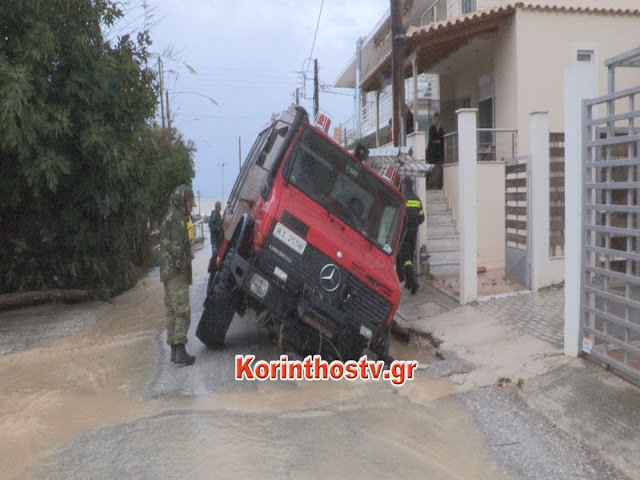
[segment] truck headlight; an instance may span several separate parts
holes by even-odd
[[[254,273],[250,281],[250,285],[249,286],[251,291],[260,298],[264,298],[268,291],[269,285],[268,281],[258,274]]]

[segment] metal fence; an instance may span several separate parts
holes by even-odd
[[[445,153],[444,164],[459,163],[458,150],[458,143],[457,132],[453,131],[444,135],[445,149]]]
[[[640,155],[640,86],[583,102],[583,109],[583,177],[584,213],[583,224],[584,242],[582,259],[583,267],[582,324],[583,352],[615,370],[640,381]]]
[[[564,132],[550,132],[550,177],[549,181],[550,191],[549,195],[550,205],[549,253],[550,257],[559,257],[564,256],[564,250],[565,238],[564,234],[565,222],[565,168],[564,145]]]
[[[508,158],[514,158],[517,154],[517,129],[487,128],[476,128],[477,136],[476,140],[477,148],[477,161],[503,161]],[[458,144],[457,131],[445,134],[445,163],[459,163],[458,152]]]
[[[504,159],[505,163],[505,278],[518,282],[530,289],[531,283],[531,266],[530,237],[529,233],[531,216],[530,212],[531,204],[530,200],[531,182],[530,167],[531,155]]]
[[[375,101],[369,100],[362,107],[361,125],[360,126],[362,138],[365,139],[375,140],[376,129],[379,128],[380,142],[381,145],[388,143],[389,121],[393,114],[392,96],[390,91],[384,91],[380,96],[378,107]],[[418,124],[418,129],[427,132],[431,124],[433,113],[440,110],[440,101],[436,99],[424,98],[418,98],[418,118],[414,119]],[[343,145],[349,145],[356,141],[356,128],[355,117],[353,116],[344,121],[341,126],[340,138],[337,140]],[[413,102],[408,100],[408,105],[413,109]],[[380,124],[377,126],[378,118],[378,114],[377,107],[379,110],[379,118]]]

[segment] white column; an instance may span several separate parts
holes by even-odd
[[[412,148],[412,157],[425,163],[426,136],[426,132],[422,131],[417,131],[407,136],[407,146]],[[423,266],[421,261],[420,252],[423,245],[426,249],[427,231],[427,222],[425,221],[418,229],[416,252],[416,260],[414,264],[417,275],[422,275],[423,271]],[[422,202],[426,217],[426,183],[424,177],[416,177],[416,193]]]
[[[465,304],[477,300],[477,163],[476,108],[465,108],[456,111],[458,123],[459,181],[460,202],[459,209],[460,244],[460,303]]]
[[[576,357],[581,351],[580,325],[581,317],[580,309],[582,270],[582,253],[584,242],[582,228],[583,212],[582,169],[582,99],[597,97],[597,71],[595,65],[576,65],[567,66],[564,71],[564,117],[565,141],[565,260],[564,351],[566,355]]]
[[[529,195],[531,204],[530,213],[529,235],[531,242],[531,286],[533,291],[549,285],[548,280],[549,276],[549,219],[550,215],[549,208],[549,160],[549,127],[548,112],[539,111],[530,113],[530,138],[531,152],[530,171],[531,179]]]

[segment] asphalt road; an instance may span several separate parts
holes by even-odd
[[[446,378],[457,372],[469,371],[474,366],[449,357],[421,367],[416,379],[398,388],[385,381],[235,381],[234,355],[251,353],[264,360],[277,359],[280,354],[252,314],[234,318],[224,350],[210,352],[193,335],[205,292],[207,251],[199,251],[194,266],[197,276],[191,291],[193,321],[188,349],[198,357],[193,367],[176,366],[168,361],[169,349],[164,342],[162,288],[154,271],[134,289],[111,302],[68,306],[43,306],[3,313],[0,319],[0,461],[7,479],[95,479],[324,478],[535,479],[624,479],[592,452],[576,444],[527,407],[514,385],[494,386],[462,393]]]

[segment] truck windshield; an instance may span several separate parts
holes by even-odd
[[[385,182],[345,152],[312,129],[306,128],[301,135],[283,171],[286,180],[339,218],[385,253],[391,254],[397,238],[403,202],[402,198]]]

